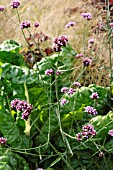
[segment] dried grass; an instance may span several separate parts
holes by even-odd
[[[39,29],[38,27],[39,32],[41,31],[46,34],[52,39],[56,36],[61,35],[61,34],[68,35],[70,44],[73,46],[78,53],[82,53],[84,49],[84,42],[83,38],[84,30],[84,21],[81,17],[80,14],[83,12],[90,12],[94,15],[93,16],[94,19],[90,21],[87,23],[86,32],[86,47],[87,45],[87,40],[92,37],[96,39],[97,48],[97,52],[103,46],[105,40],[101,37],[105,35],[103,33],[97,34],[99,35],[94,34],[91,28],[96,25],[100,20],[101,22],[101,12],[96,9],[94,9],[92,5],[90,0],[53,0],[21,0],[21,8],[20,6],[19,11],[21,18],[21,20],[29,20],[33,23],[32,24],[36,21],[39,21],[40,25]],[[105,47],[99,55],[95,65],[91,70],[87,76],[85,76],[86,81],[88,80],[89,83],[96,83],[96,78],[98,83],[98,84],[103,85],[108,85],[109,81],[108,82],[108,77],[109,71],[104,67],[108,68],[109,56],[108,52]],[[20,30],[17,25],[16,25],[10,20],[1,13],[0,14],[0,19],[1,23],[0,32],[0,42],[1,42],[6,39],[13,39],[22,44],[25,45],[25,40],[24,40]],[[6,6],[7,10],[6,12],[8,16],[10,16],[14,21],[18,23],[17,18],[16,11],[11,9],[8,6],[11,0],[4,0],[4,1],[0,3],[0,5],[2,5]],[[76,22],[76,26],[75,29],[65,29],[65,25],[70,21],[72,21]],[[75,79],[77,75],[76,71],[73,71],[72,75],[72,79]],[[101,71],[102,64],[104,65],[103,69]],[[31,31],[33,32],[33,30],[31,27]],[[97,77],[98,74],[98,79],[95,77]],[[74,61],[73,64],[74,66]]]

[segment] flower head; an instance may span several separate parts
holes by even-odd
[[[96,135],[96,131],[94,130],[93,125],[89,124],[82,127],[82,132],[81,132],[77,134],[76,133],[76,138],[80,143],[84,137],[85,138],[87,139],[91,137]]]
[[[51,76],[49,75],[53,74],[54,71],[51,69],[49,70],[48,68],[45,72],[45,75]]]
[[[89,97],[92,99],[98,99],[99,97],[97,92],[96,92],[92,93],[93,94]]]
[[[68,87],[63,87],[61,90],[61,92],[66,92],[68,89]]]
[[[82,13],[81,16],[86,19],[89,20],[93,19],[92,18],[92,17],[91,13]]]
[[[76,133],[76,138],[80,143],[82,140],[82,135],[83,134],[79,133],[77,135]]]
[[[2,137],[0,137],[0,144],[6,144],[7,139]]]
[[[56,37],[53,41],[53,51],[57,52],[62,51],[61,47],[64,46],[66,46],[68,42],[68,40],[67,36],[63,35],[62,36]]]
[[[27,121],[28,117],[29,119],[30,111],[29,113],[26,109],[22,114],[22,119]]]
[[[87,57],[83,59],[83,62],[84,66],[88,66],[87,67],[92,63],[92,59],[91,59]]]
[[[61,103],[62,107],[63,106],[67,103],[69,102],[65,99],[62,99],[60,103]]]
[[[58,75],[62,74],[62,71],[58,70],[56,71],[56,75]]]
[[[110,22],[110,27],[113,28],[113,21],[111,24]]]
[[[28,105],[27,107],[22,114],[22,118],[23,120],[27,120],[28,119],[33,107],[31,106],[33,105]]]
[[[35,22],[34,25],[37,29],[39,26],[39,22]]]
[[[92,38],[88,40],[89,45],[90,44],[93,44],[95,40]]]
[[[74,93],[76,90],[72,88],[70,88],[67,93],[69,94],[69,95]]]
[[[4,11],[5,7],[4,6],[0,6],[0,11]]]
[[[91,114],[93,116],[95,116],[97,113],[96,109],[90,106],[88,106],[84,108],[86,113]]]
[[[13,0],[13,2],[12,0],[10,4],[13,9],[16,8],[18,8],[20,6],[20,2],[17,0]]]
[[[74,82],[73,85],[77,87],[81,87],[81,84],[78,82]]]
[[[74,57],[76,58],[80,58],[84,56],[85,55],[81,53],[79,54],[78,54]]]
[[[20,111],[25,111],[23,110],[27,109],[28,105],[27,101],[23,100],[21,101],[19,101],[16,107],[17,110]]]
[[[108,134],[113,137],[113,129],[112,129],[110,130],[109,130]]]
[[[88,48],[91,49],[92,48],[95,41],[96,40],[92,38],[88,40]]]
[[[65,28],[67,28],[72,27],[76,25],[75,22],[68,22],[70,23],[66,24]]]
[[[11,101],[11,107],[12,109],[16,109],[18,111],[23,111],[22,115],[22,119],[27,120],[29,116],[30,115],[33,108],[31,104],[28,104],[28,102],[24,100],[22,100],[22,101],[18,99],[13,99],[15,100]]]
[[[12,109],[16,109],[17,104],[21,101],[19,99],[15,99],[11,101],[11,107]]]
[[[28,28],[31,26],[30,21],[28,20],[26,21],[22,21],[20,25],[20,27],[21,29]]]
[[[96,131],[94,130],[93,125],[89,124],[82,127],[83,132],[82,133],[82,134],[84,138],[88,138],[92,136],[95,136],[96,135]]]
[[[103,151],[102,153],[101,151],[99,154],[99,157],[103,157],[104,155]]]

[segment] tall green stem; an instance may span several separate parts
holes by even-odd
[[[61,134],[62,134],[63,139],[65,142],[64,137],[61,123],[60,112],[60,106],[58,92],[58,84],[57,77],[56,75],[55,84],[56,97],[57,101],[57,107],[56,111],[59,125]]]
[[[28,136],[30,136],[30,128],[31,130],[30,121],[30,115],[28,119],[25,123],[26,125],[25,130],[25,134]],[[26,83],[24,83],[25,94],[27,102],[29,103],[29,96]]]

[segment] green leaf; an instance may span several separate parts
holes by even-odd
[[[65,138],[66,144],[71,154],[72,156],[73,154],[73,153],[70,145],[66,137]]]
[[[62,82],[62,80],[67,79],[67,75],[68,77],[68,81],[66,81],[66,83],[68,86],[70,82],[69,79],[70,81],[69,75],[71,72],[70,68],[72,68],[72,64],[73,56],[77,53],[69,46],[65,47],[63,47],[63,51],[61,53],[57,53],[47,57],[47,59],[44,58],[39,62],[34,65],[34,69],[37,69],[38,66],[39,70],[39,73],[40,71],[41,77],[42,77],[45,84],[48,84],[50,81],[50,77],[46,75],[45,74],[45,70],[50,69],[52,68],[55,72],[57,67],[57,70],[63,70],[63,74],[62,74],[58,77],[59,83],[59,84],[63,84],[64,86],[64,82]],[[54,76],[50,76],[53,78],[52,81],[56,80]],[[69,71],[66,71],[67,70]]]
[[[25,170],[30,170],[27,163],[25,159],[18,155],[19,154],[14,153],[8,149],[1,150],[3,148],[0,148],[0,166],[0,170],[18,170],[16,169],[20,170],[25,169],[26,166],[28,168]]]
[[[16,42],[13,40],[6,40],[1,44],[0,45],[0,51],[6,51],[8,52],[13,51],[17,51],[15,52],[19,51],[20,47],[21,49],[21,45],[20,45]]]
[[[96,137],[99,142],[100,139],[100,141],[104,140],[107,136],[110,136],[108,134],[109,130],[113,129],[113,112],[111,111],[106,115],[105,116],[99,115],[95,117],[90,120],[90,123],[93,124],[94,128],[95,129],[97,133]]]
[[[24,134],[25,126],[25,121],[23,119],[19,118],[16,120],[16,124],[19,129],[20,132]]]
[[[108,153],[112,153],[113,155],[113,139],[111,139],[104,145],[106,146],[104,146]]]
[[[22,83],[30,84],[35,82],[36,84],[38,81],[38,76],[37,71],[29,70],[29,69],[25,67],[21,67],[10,65],[12,64],[5,63],[4,65],[3,63],[1,67],[2,71],[1,77],[10,81],[15,84],[24,84]]]
[[[48,138],[49,123],[49,118],[47,118],[47,119],[44,123],[40,131],[41,131],[37,137],[36,136],[35,141],[36,145],[43,144],[46,142],[47,142]],[[59,127],[58,124],[55,114],[51,112],[50,119],[50,137],[51,139],[53,134],[54,136],[54,134],[56,131],[56,129],[57,131]]]
[[[26,135],[21,133],[22,129],[19,130],[19,129],[14,119],[14,118],[9,111],[6,112],[4,107],[2,107],[0,111],[0,130],[5,138],[7,138],[7,143],[11,145],[12,147],[17,148],[28,148],[29,146],[29,139],[25,136]],[[3,106],[4,104],[4,98],[1,96],[0,104]]]
[[[24,61],[24,60],[21,54],[19,54],[19,51],[21,47],[22,46],[13,40],[8,40],[4,41],[1,45],[0,43],[0,62],[1,60],[4,64],[5,62],[10,63],[16,65],[23,65]]]
[[[77,53],[69,44],[65,47],[62,47],[62,52],[59,54],[64,57],[68,57],[73,56],[74,57]]]
[[[50,165],[51,168],[53,166],[61,160],[61,157],[59,157],[53,161]],[[47,168],[47,170],[48,170],[48,169]]]

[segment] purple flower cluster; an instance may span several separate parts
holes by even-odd
[[[81,87],[81,84],[78,82],[74,82],[73,85],[77,87]]]
[[[48,75],[49,76],[53,74],[54,72],[55,71],[51,69],[47,69],[46,71],[45,69],[45,75]],[[62,71],[58,70],[54,73],[58,76],[62,74]]]
[[[93,125],[89,124],[85,126],[83,126],[82,130],[83,130],[82,134],[84,138],[88,138],[92,136],[95,136],[96,135],[96,131],[94,130]]]
[[[91,13],[82,13],[81,16],[86,19],[89,20],[93,19],[92,18],[92,17]]]
[[[81,53],[79,54],[78,54],[74,57],[76,58],[80,58],[84,56],[85,55]]]
[[[65,92],[63,93],[67,92],[68,88],[69,87],[63,87],[61,90],[61,92]]]
[[[72,27],[76,25],[75,22],[68,22],[70,23],[66,24],[65,28],[67,28]]]
[[[83,62],[84,66],[88,66],[87,67],[92,63],[92,59],[91,59],[88,57],[87,57],[83,59]]]
[[[93,44],[95,40],[92,38],[88,40],[89,45],[90,44]]]
[[[31,112],[33,107],[32,106],[32,105],[27,103],[27,101],[23,100],[22,101],[18,99],[15,99],[11,101],[11,108],[14,109],[15,109],[19,111],[23,111],[22,115],[22,119],[27,120]]]
[[[22,21],[20,25],[20,27],[21,29],[28,28],[32,25],[31,24],[29,20],[25,21]]]
[[[113,129],[112,129],[110,130],[109,130],[108,134],[113,137]]]
[[[94,116],[98,114],[95,108],[91,107],[92,106],[88,106],[84,108],[86,113],[91,114],[93,116]]]
[[[0,11],[4,11],[5,7],[4,6],[0,6]]]
[[[62,99],[60,103],[61,103],[62,107],[63,106],[67,103],[69,102],[65,99]]]
[[[94,44],[94,41],[96,41],[92,38],[88,40],[88,48],[91,49],[93,44]]]
[[[74,93],[76,90],[72,88],[70,88],[67,93],[70,95]]]
[[[99,97],[97,92],[96,92],[92,93],[93,94],[89,97],[92,99],[98,99]]]
[[[82,141],[83,138],[86,138],[87,139],[91,137],[96,135],[96,132],[91,124],[87,124],[89,125],[83,126],[82,131],[83,132],[81,132],[77,134],[76,133],[76,138],[79,142]]]
[[[35,22],[34,25],[37,29],[39,26],[39,22]]]
[[[68,87],[63,87],[62,89],[61,87],[61,92],[63,92],[63,93],[67,92],[68,95],[69,93],[69,95],[74,93],[76,90],[75,88],[69,88],[69,89],[68,91]],[[78,82],[74,82],[73,85],[77,87],[81,87],[81,84]]]
[[[13,2],[12,0],[10,4],[13,9],[16,8],[18,8],[20,6],[20,2],[17,0],[13,0]]]
[[[113,22],[112,23],[111,21],[110,26],[113,30]]]
[[[62,74],[62,71],[58,70],[56,71],[56,75],[58,75]]]
[[[49,70],[48,68],[45,72],[45,75],[49,75],[48,76],[52,75],[54,71],[51,69]]]
[[[61,47],[64,46],[66,46],[68,42],[68,37],[64,35],[57,37],[53,40],[53,51],[57,52],[62,51]]]
[[[80,143],[82,140],[82,133],[78,133],[77,135],[76,133],[76,138]]]
[[[6,144],[7,139],[2,137],[0,137],[0,144]]]
[[[11,107],[12,109],[16,109],[17,104],[21,101],[19,99],[15,99],[11,101]]]
[[[84,126],[83,125],[82,131],[83,132],[81,132],[77,134],[76,133],[76,138],[79,142],[82,141],[83,138],[86,138],[87,139],[91,137],[96,135],[96,132],[91,124],[89,124]]]
[[[99,157],[103,157],[104,155],[103,151],[102,153],[101,151],[99,154]]]

